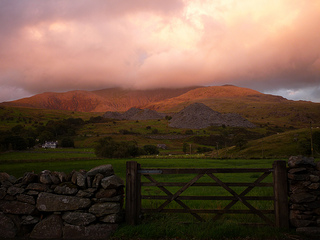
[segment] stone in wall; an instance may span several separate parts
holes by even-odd
[[[0,236],[4,238],[13,238],[15,237],[17,233],[17,229],[13,221],[3,213],[1,211],[0,213]]]
[[[67,212],[62,215],[62,219],[66,222],[70,224],[80,226],[84,226],[88,225],[96,220],[96,216],[92,214],[88,213],[76,212]]]
[[[106,177],[101,180],[101,186],[105,189],[115,189],[121,187],[125,186],[124,185],[124,181],[122,179],[115,175],[110,176]]]
[[[6,173],[0,173],[0,236],[7,238],[21,237],[25,239],[31,238],[36,239],[105,239],[112,234],[123,219],[123,209],[124,185],[123,180],[116,176],[111,165],[107,164],[93,168],[88,172],[84,170],[74,171],[68,174],[60,172],[52,172],[44,169],[39,175],[32,172],[28,172],[18,179]]]
[[[82,209],[89,207],[91,203],[90,199],[76,197],[74,196],[70,196],[60,195],[48,193],[40,193],[37,200],[37,209],[40,211],[48,212],[63,211],[68,211]]]
[[[48,239],[46,238],[54,239],[58,239],[63,237],[62,233],[63,223],[61,217],[58,215],[53,214],[48,217],[44,219],[36,225],[30,235],[31,238],[42,239]]]
[[[102,165],[94,168],[87,172],[87,175],[91,177],[93,177],[99,173],[103,175],[104,176],[110,176],[114,175],[114,171],[112,165],[108,164],[104,165]]]
[[[10,201],[0,200],[0,211],[4,213],[11,214],[22,214],[26,215],[31,214],[35,211],[35,206],[27,203],[16,201]]]
[[[289,196],[290,222],[292,226],[296,228],[297,232],[306,233],[311,232],[315,235],[320,234],[320,172],[320,165],[315,163],[313,158],[309,157],[301,156],[293,156],[289,158],[288,163]]]

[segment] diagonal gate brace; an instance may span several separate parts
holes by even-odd
[[[164,187],[157,184],[158,182],[149,175],[144,175],[147,179],[154,183],[156,183],[157,187],[167,194],[169,197],[162,205],[157,208],[157,211],[160,212],[171,202],[174,201],[176,202],[185,209],[189,211],[192,215],[200,221],[204,222],[204,219],[202,218],[197,214],[191,211],[193,210],[188,207],[188,206],[181,201],[182,200],[177,199],[185,190],[191,186],[205,174],[206,173],[203,173],[199,174],[191,180],[179,190],[174,194],[173,194],[168,190]]]

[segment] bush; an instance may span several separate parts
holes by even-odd
[[[118,142],[114,140],[110,137],[106,137],[99,140],[97,145],[95,147],[95,153],[98,157],[117,158],[135,157],[141,154],[141,149],[139,149],[136,142],[132,141],[124,141]]]
[[[318,152],[320,151],[320,131],[317,131],[312,134],[312,135],[314,147],[314,150]]]
[[[63,138],[61,141],[61,147],[66,148],[72,148],[76,147],[74,145],[74,140],[70,138]]]
[[[157,129],[153,129],[152,132],[152,134],[158,134],[159,132],[159,130]]]
[[[134,133],[126,129],[122,129],[118,131],[120,132],[118,133],[125,135],[132,134]]]
[[[186,130],[185,133],[187,135],[193,135],[194,134],[193,130]]]
[[[183,144],[183,152],[186,153],[187,153],[189,145],[188,147],[188,145],[185,141]]]
[[[8,150],[23,150],[27,149],[28,145],[27,141],[23,138],[19,136],[9,136],[5,138],[4,141],[5,148]]]
[[[146,154],[151,155],[159,154],[159,150],[158,150],[157,146],[151,145],[145,145],[143,148],[146,153]]]
[[[207,147],[198,147],[197,149],[197,153],[201,153],[210,152],[212,151],[212,149]]]

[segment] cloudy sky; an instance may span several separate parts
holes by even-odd
[[[180,87],[197,85],[210,86],[229,84],[250,88],[266,93],[281,95],[289,99],[320,101],[320,0],[126,0],[0,0],[0,102],[21,98],[48,91],[91,90],[113,87],[122,87],[140,89],[164,87]]]

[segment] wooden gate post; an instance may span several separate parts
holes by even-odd
[[[141,201],[140,196],[140,173],[139,175],[138,171],[140,168],[140,164],[139,164],[135,161],[129,161],[127,162],[126,163],[126,223],[130,225],[136,225],[138,222],[139,218]]]
[[[276,226],[280,228],[289,228],[289,218],[288,193],[287,176],[286,161],[275,161],[273,164],[274,173],[273,171],[274,190],[274,206],[275,212]]]

